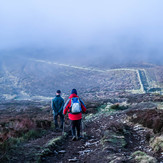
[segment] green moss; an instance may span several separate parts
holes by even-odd
[[[60,142],[62,140],[62,136],[59,136],[59,137],[52,139],[46,144],[46,147],[51,147],[56,145],[56,143]]]
[[[0,149],[3,150],[7,151],[8,149],[17,147],[18,146],[22,143],[26,141],[31,139],[35,139],[40,137],[44,135],[45,135],[46,131],[44,130],[30,130],[30,131],[24,134],[23,133],[21,137],[11,137],[7,139],[7,140],[0,144]]]
[[[99,107],[96,108],[97,112],[96,114],[92,114],[92,113],[86,116],[85,117],[86,120],[92,120],[97,117],[101,114],[105,114],[109,115],[115,112],[120,110],[124,110],[128,108],[128,106],[117,104],[113,104],[112,106],[112,103],[106,103],[108,104],[104,104]]]
[[[108,143],[112,145],[114,147],[124,148],[127,144],[127,143],[124,136],[116,133],[111,132],[107,130],[106,130],[104,134],[104,136],[101,140],[101,144],[104,146],[107,146],[108,144]]]
[[[157,160],[153,157],[147,155],[145,156],[137,156],[136,155],[135,160],[141,163],[157,163]]]
[[[101,111],[101,110],[106,108],[107,105],[105,104],[103,105],[102,105],[96,109],[99,111]]]
[[[37,154],[41,157],[39,158],[42,159],[40,158],[44,156],[52,153],[52,149],[56,148],[57,146],[58,145],[63,142],[63,140],[67,137],[67,133],[63,133],[65,134],[56,138],[51,139],[44,147],[41,153],[39,153]]]
[[[5,151],[6,151],[11,148],[15,148],[17,146],[21,143],[23,142],[23,138],[17,138],[11,137],[9,138],[1,144],[0,143],[0,148]]]
[[[124,110],[128,108],[128,106],[118,104],[114,104],[112,105],[111,103],[107,103],[109,104],[102,105],[96,109],[98,110],[97,114],[101,113],[102,115],[102,113],[109,114],[113,113],[120,110]]]
[[[23,139],[26,140],[35,139],[40,137],[46,134],[46,130],[30,130],[30,131],[23,135]]]
[[[133,153],[132,156],[132,157],[139,156],[145,156],[147,154],[141,151],[137,151]]]
[[[157,160],[155,158],[148,155],[144,152],[140,151],[137,151],[133,153],[132,156],[133,160],[135,160],[135,162],[142,163],[157,163]]]
[[[114,110],[119,108],[120,107],[119,104],[113,104],[115,105],[111,105],[110,108],[110,109],[114,109]]]
[[[110,109],[113,110],[123,110],[128,109],[128,106],[118,104],[114,104],[110,106]]]
[[[150,144],[150,145],[155,152],[159,152],[157,151],[163,152],[163,136],[159,136],[159,137],[154,138],[156,139],[151,139]]]
[[[104,104],[105,105],[101,105],[101,106],[97,108],[97,113],[96,114],[92,114],[92,113],[86,116],[85,115],[85,120],[94,120],[94,118],[95,118],[104,113],[104,114],[108,114],[108,115],[115,111],[116,110],[111,110],[110,107],[110,105]]]
[[[109,139],[105,139],[104,142],[107,141],[109,141],[110,142],[118,147],[125,147],[127,144],[124,138],[113,137]]]

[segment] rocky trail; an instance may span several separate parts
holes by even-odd
[[[70,134],[66,137],[65,142],[56,149],[55,148],[53,152],[50,156],[42,157],[42,162],[50,163],[51,162],[63,163],[74,162],[86,162],[84,163],[91,162],[109,162],[113,163],[128,162],[134,163],[136,161],[134,155],[135,151],[139,154],[140,150],[144,155],[144,161],[151,162],[157,162],[157,161],[161,163],[162,157],[155,154],[154,153],[149,145],[147,138],[147,135],[151,132],[140,125],[135,125],[127,121],[127,117],[126,114],[118,114],[111,115],[105,116],[107,115],[102,115],[91,120],[85,122],[85,127],[84,131],[85,135],[83,139],[74,141],[71,140],[71,136]]]

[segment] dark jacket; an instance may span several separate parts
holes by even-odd
[[[51,106],[54,114],[56,114],[63,113],[64,99],[59,95],[58,95],[53,99],[52,100]]]

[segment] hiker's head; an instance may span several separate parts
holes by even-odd
[[[72,89],[71,94],[76,94],[77,96],[77,90],[76,89]]]
[[[60,95],[61,93],[60,89],[59,91],[58,89],[56,92],[56,95]]]

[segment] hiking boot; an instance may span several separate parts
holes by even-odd
[[[61,130],[59,127],[58,132],[62,132],[62,128]]]
[[[59,128],[57,126],[55,129],[56,132],[59,132]]]
[[[76,139],[76,137],[74,135],[72,138],[72,141],[75,141]]]
[[[82,138],[82,136],[78,136],[77,139],[77,140],[81,140]]]
[[[62,126],[61,124],[60,129],[63,129],[63,125]]]

